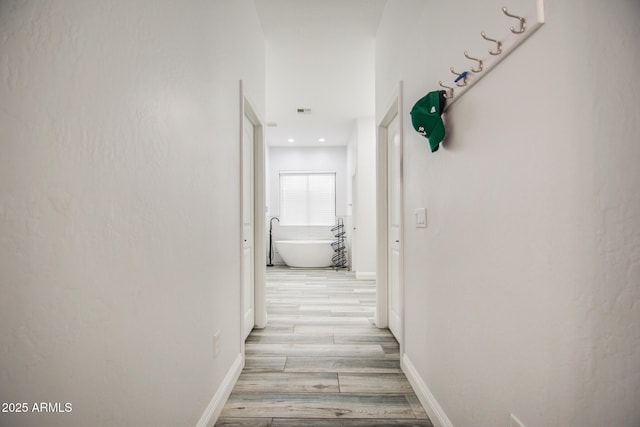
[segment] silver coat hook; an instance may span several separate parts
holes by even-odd
[[[492,55],[498,55],[502,53],[502,45],[501,41],[497,40],[487,37],[485,31],[481,32],[481,36],[486,40],[496,43],[496,52],[491,49],[487,51]]]
[[[450,91],[450,95],[447,91],[444,96],[445,98],[449,99],[453,98],[454,94],[454,88],[450,87],[444,85],[442,81],[439,81],[439,85],[444,88],[449,90]]]
[[[520,34],[525,32],[526,26],[526,22],[525,18],[515,15],[509,13],[506,7],[502,7],[502,11],[506,16],[517,19],[520,21],[520,27],[517,31],[514,27],[510,27],[511,32],[515,34]]]
[[[456,85],[459,87],[463,87],[467,85],[467,72],[461,73],[459,73],[455,72],[453,67],[451,67],[450,70],[453,74],[457,76],[456,80]],[[459,80],[462,80],[462,84],[459,83]]]
[[[476,73],[481,72],[483,68],[483,61],[480,59],[474,58],[469,56],[467,51],[465,51],[464,54],[464,56],[468,59],[479,62],[478,63],[478,69],[471,68],[471,72],[472,71]]]

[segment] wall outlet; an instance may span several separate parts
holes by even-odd
[[[514,414],[510,414],[510,422],[509,426],[512,427],[525,427],[525,426]]]
[[[426,208],[419,208],[414,211],[415,215],[415,222],[416,228],[425,228],[427,227]]]
[[[220,335],[221,331],[218,330],[214,335],[213,338],[213,355],[215,359],[218,356],[220,344]]]

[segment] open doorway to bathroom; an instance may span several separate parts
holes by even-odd
[[[347,146],[304,147],[270,146],[268,150],[268,176],[267,199],[270,240],[268,265],[302,268],[350,267],[346,262],[340,262],[338,245],[341,241],[348,253],[350,240],[344,225],[348,217],[347,204],[348,175],[347,170]]]
[[[265,201],[264,197],[265,191],[265,156],[264,127],[249,98],[245,91],[244,84],[240,80],[240,127],[239,131],[240,139],[239,149],[240,153],[240,211],[241,215],[240,228],[241,243],[240,266],[241,285],[240,290],[241,311],[240,328],[243,342],[254,327],[263,327],[266,323],[266,311],[264,295],[265,273],[265,254],[263,248],[265,244],[265,229],[263,220]]]
[[[402,134],[403,122],[403,105],[402,100],[403,84],[400,80],[392,101],[378,125],[376,166],[377,170],[377,255],[378,259],[377,266],[377,305],[376,324],[388,327],[400,344],[401,351],[404,347],[404,296],[403,273],[403,196],[402,164],[403,142]]]
[[[376,280],[376,148],[375,95],[375,34],[386,0],[367,0],[312,2],[255,0],[255,4],[266,42],[265,73],[265,207],[263,222],[266,232],[264,251],[268,270],[287,266],[281,252],[288,250],[298,257],[308,253],[318,258],[299,264],[297,260],[288,263],[295,268],[330,268],[339,260],[340,271],[349,272],[357,280]],[[296,243],[284,249],[283,241]],[[341,255],[334,251],[344,245]],[[338,246],[330,245],[340,239]]]

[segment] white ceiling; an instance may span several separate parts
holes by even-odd
[[[266,40],[266,124],[276,123],[277,127],[268,126],[266,138],[270,146],[346,145],[352,131],[354,120],[359,117],[372,117],[375,112],[374,80],[375,52],[374,38],[386,0],[254,0]],[[299,108],[310,108],[313,113],[300,115],[295,111]],[[325,138],[326,142],[318,142],[319,138]],[[287,142],[292,137],[295,143]]]

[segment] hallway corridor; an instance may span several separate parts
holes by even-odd
[[[428,427],[432,425],[400,368],[398,344],[389,331],[376,328],[373,324],[375,309],[375,281],[356,280],[351,272],[327,270],[293,270],[276,267],[267,271],[267,294],[268,326],[263,330],[254,330],[247,339],[245,367],[216,425],[228,427],[233,426],[265,427],[324,426],[405,426]]]

